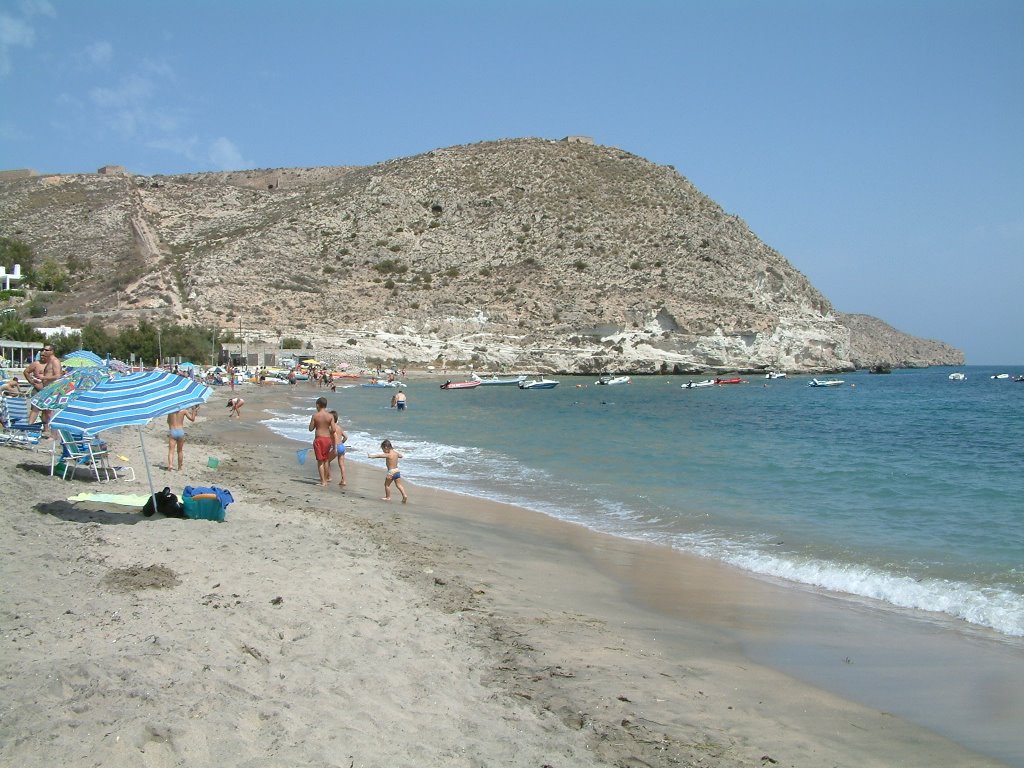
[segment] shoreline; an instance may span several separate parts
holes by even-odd
[[[858,617],[825,596],[747,576],[729,567],[655,546],[603,535],[523,509],[409,485],[410,505],[379,502],[381,473],[350,461],[348,489],[318,488],[314,461],[299,467],[293,442],[259,425],[260,411],[286,393],[241,389],[248,403],[242,421],[227,420],[221,409],[207,404],[186,445],[186,473],[153,470],[155,486],[218,485],[235,493],[226,524],[154,519],[151,525],[107,525],[132,514],[94,511],[59,500],[77,491],[146,492],[141,462],[131,455],[139,480],[133,484],[64,483],[7,460],[17,449],[3,449],[5,495],[20,497],[10,480],[32,480],[21,509],[4,511],[16,529],[43,527],[63,541],[70,557],[84,539],[115,530],[125,546],[98,563],[133,562],[137,533],[167,529],[194,547],[209,533],[233,568],[260,582],[262,564],[275,569],[286,555],[292,571],[328,585],[368,569],[355,558],[338,574],[331,547],[343,549],[349,537],[368,541],[362,552],[383,575],[411,591],[415,616],[402,615],[401,624],[455,616],[456,626],[429,627],[424,645],[468,657],[481,687],[444,699],[442,712],[461,704],[460,717],[471,720],[481,701],[501,703],[499,722],[518,722],[523,743],[553,764],[693,764],[731,766],[762,764],[764,757],[785,765],[1003,765],[885,711],[857,704],[777,670],[788,656],[823,668],[826,677],[856,677],[887,658],[891,647],[913,642],[936,658],[926,623],[899,637],[882,637],[886,617],[869,607]],[[456,725],[439,723],[398,695],[390,722],[414,728],[389,738],[410,741],[392,754],[414,754],[411,741],[428,728],[440,744],[465,735]],[[872,641],[853,652],[836,645],[830,659],[814,658],[808,649],[822,640],[813,625],[842,623],[861,632],[845,638],[850,645]],[[482,765],[502,762],[507,746],[497,724],[472,744]],[[903,678],[948,689],[940,669],[924,663]],[[150,425],[145,434],[151,464],[162,464],[160,425]],[[367,747],[353,759],[356,765],[403,764]],[[393,640],[394,616],[363,631],[378,642]],[[1001,700],[1001,718],[1020,713],[1020,695],[1009,690]],[[396,653],[419,676],[434,660]],[[5,582],[18,569],[37,576],[40,563],[5,564]],[[32,744],[24,723],[15,723],[5,740]],[[289,540],[270,562],[262,554],[278,534]],[[147,590],[145,600],[157,602],[183,589]],[[345,625],[333,641],[352,650],[351,626]],[[325,609],[319,605],[295,621],[315,625]],[[150,554],[175,570],[156,536]],[[126,430],[115,451],[130,454],[134,433]],[[269,670],[286,661],[260,649]],[[292,703],[325,702],[312,690]],[[435,758],[424,757],[420,764],[474,764]],[[15,632],[17,621],[4,614],[5,636]],[[221,458],[217,471],[205,468],[205,455]],[[311,406],[317,390],[301,387]],[[33,513],[41,498],[50,514]],[[357,653],[350,661],[358,669],[365,660]],[[285,606],[303,598],[285,593]],[[58,580],[57,588],[75,583],[70,577]]]

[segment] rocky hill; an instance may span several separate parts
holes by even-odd
[[[961,351],[943,342],[919,338],[902,332],[874,317],[861,314],[841,314],[838,319],[851,331],[850,357],[857,368],[869,368],[875,366],[885,366],[893,368],[907,368],[926,367],[930,365],[964,365],[964,356]]]
[[[53,297],[49,315],[80,323],[97,315],[116,325],[151,316],[243,329],[246,336],[274,343],[285,335],[299,338],[341,361],[390,360],[404,365],[472,362],[481,368],[562,371],[842,370],[869,359],[854,353],[849,326],[824,297],[784,258],[675,171],[612,147],[536,139],[517,139],[448,148],[366,167],[267,170],[154,177],[90,175],[51,176],[0,182],[0,233],[32,244],[38,260],[53,256],[72,271],[76,290]],[[880,361],[903,356],[883,334],[862,349]],[[933,363],[956,362],[957,350],[935,348]]]

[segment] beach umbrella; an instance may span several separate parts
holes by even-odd
[[[105,361],[93,352],[86,350],[78,350],[67,355],[62,362],[63,366],[69,368],[81,368],[101,366],[105,364]]]
[[[207,402],[213,390],[205,385],[188,378],[157,370],[115,377],[99,383],[87,391],[76,392],[61,411],[50,420],[52,429],[66,429],[93,436],[105,430],[117,427],[137,426],[144,464],[151,494],[156,506],[155,491],[143,440],[141,427],[153,419]]]
[[[195,364],[188,361],[184,361],[177,364],[177,368],[180,370],[190,370],[194,368]]]
[[[63,409],[77,393],[88,391],[98,384],[120,374],[105,366],[73,368],[66,374],[37,392],[30,401],[33,406],[42,411]]]

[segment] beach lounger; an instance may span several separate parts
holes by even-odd
[[[42,425],[38,423],[28,424],[29,406],[28,400],[22,397],[4,395],[0,400],[0,420],[3,424],[3,431],[0,435],[0,444],[14,445],[24,447],[31,447],[39,444],[41,435]]]

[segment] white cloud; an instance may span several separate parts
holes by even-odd
[[[18,47],[31,48],[35,42],[35,29],[30,23],[30,19],[36,15],[55,17],[56,13],[52,5],[46,0],[24,0],[20,5],[21,14],[16,16],[9,13],[0,13],[0,77],[4,77],[11,72],[13,67],[12,63],[13,49]]]
[[[104,66],[112,61],[113,55],[113,47],[109,41],[98,41],[86,47],[85,53],[88,59],[94,66]]]
[[[237,170],[250,167],[253,165],[245,160],[237,146],[230,140],[224,137],[218,137],[211,144],[208,151],[210,164],[218,170]]]
[[[12,49],[16,47],[30,47],[35,43],[35,30],[23,20],[4,14],[0,14],[0,76],[7,76],[12,71]]]
[[[56,12],[52,4],[47,0],[23,0],[20,4],[23,14],[27,17],[34,15],[43,15],[52,18],[56,16]]]

